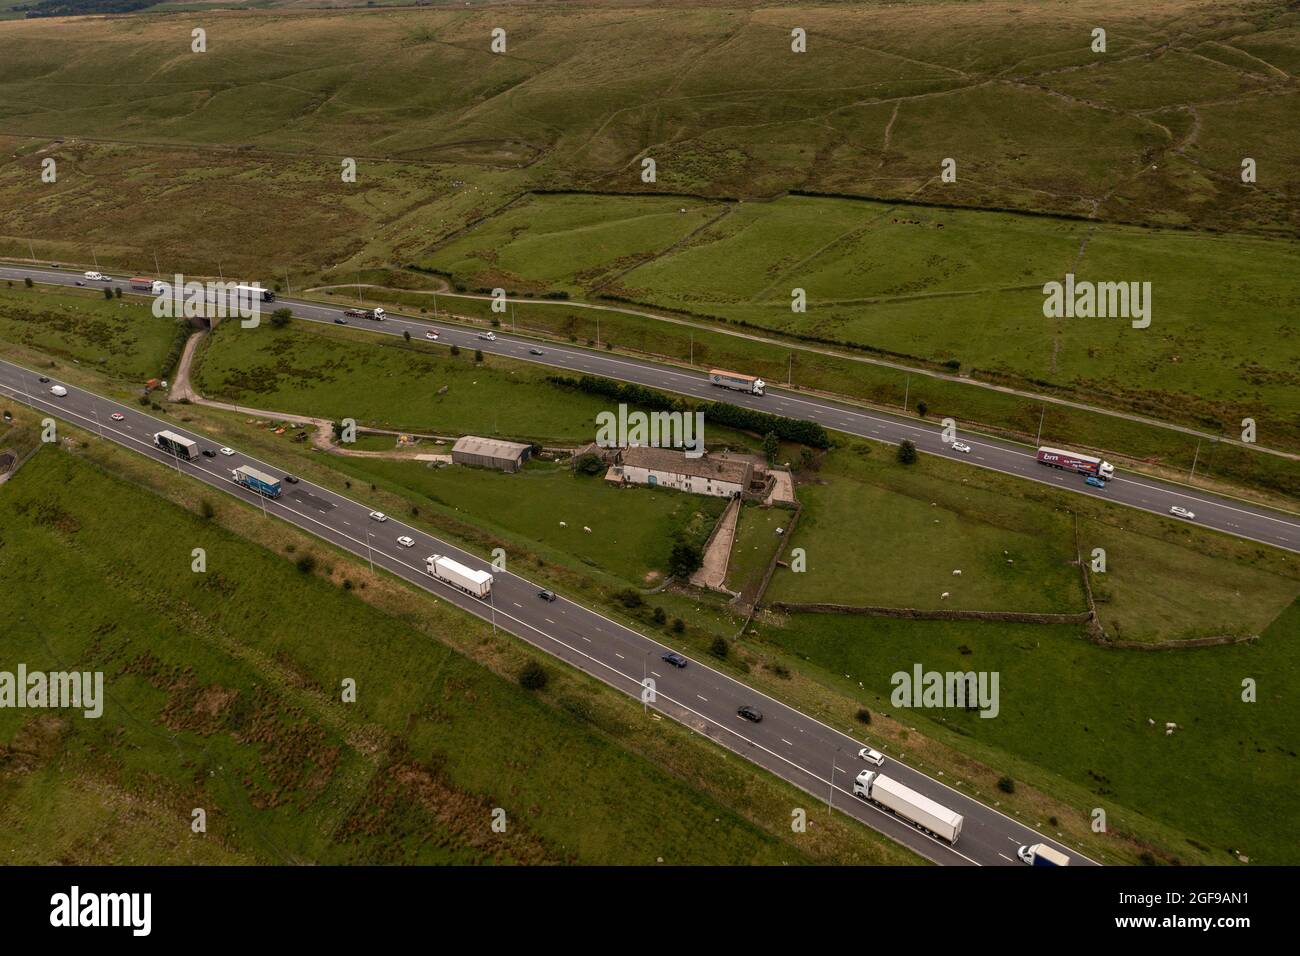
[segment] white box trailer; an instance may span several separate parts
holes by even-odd
[[[921,829],[949,842],[955,844],[960,834],[963,822],[963,816],[951,810],[900,783],[877,772],[864,770],[856,777],[853,793],[889,810]]]
[[[1067,855],[1044,843],[1039,843],[1032,845],[1019,847],[1018,855],[1023,862],[1029,865],[1041,867],[1043,866],[1058,867],[1068,866],[1070,861]]]
[[[761,379],[756,377],[718,369],[713,369],[708,372],[710,383],[715,386],[745,392],[760,396],[764,394],[766,383]]]
[[[485,571],[475,570],[444,556],[434,554],[425,559],[426,572],[438,579],[455,587],[477,598],[484,599],[489,596],[493,581],[492,575]]]

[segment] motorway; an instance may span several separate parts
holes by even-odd
[[[973,450],[958,454],[942,439],[940,425],[768,386],[765,397],[717,389],[701,373],[574,346],[551,344],[497,330],[495,342],[481,339],[478,331],[453,324],[391,315],[385,322],[349,320],[351,326],[375,333],[423,339],[427,331],[436,330],[441,344],[458,346],[583,374],[592,374],[698,398],[717,400],[770,413],[817,422],[826,428],[891,444],[911,438],[918,451],[1054,486],[1060,489],[1155,513],[1177,523],[1186,519],[1171,517],[1169,508],[1179,505],[1195,514],[1195,524],[1300,554],[1300,516],[1142,475],[1118,473],[1104,490],[1088,486],[1081,475],[1059,471],[1038,464],[1031,448],[977,434],[962,434],[958,437]],[[57,269],[0,265],[0,277],[62,285],[83,281],[89,287],[104,287],[107,283],[88,282],[79,274]],[[288,305],[299,319],[332,324],[347,305],[332,306],[281,297],[266,309]],[[126,280],[118,278],[111,283],[129,294]],[[541,356],[529,354],[534,347],[544,352]]]
[[[654,699],[647,705],[809,793],[815,801],[826,802],[936,863],[947,865],[1020,865],[1015,850],[1026,843],[1047,842],[1067,853],[1076,865],[1091,863],[1087,858],[947,785],[888,757],[882,772],[964,815],[963,831],[955,847],[930,836],[851,793],[854,777],[867,766],[856,757],[864,744],[694,659],[680,670],[660,660],[669,647],[560,596],[553,603],[539,599],[540,586],[471,555],[393,517],[381,522],[370,517],[371,507],[304,480],[296,484],[284,483],[280,499],[267,499],[232,482],[231,470],[244,463],[279,476],[284,469],[238,452],[188,462],[170,456],[154,446],[152,434],[167,428],[215,451],[214,442],[199,434],[147,414],[137,405],[122,404],[61,381],[41,383],[37,372],[0,360],[0,393],[174,468],[339,547],[483,619],[642,702],[646,678],[654,681]],[[494,574],[491,602],[480,601],[427,575],[423,560],[434,552]],[[746,704],[760,708],[764,719],[757,724],[740,719],[736,709]],[[58,398],[49,391],[53,384],[63,384],[68,394]],[[396,540],[403,535],[415,539],[415,547],[402,547]]]

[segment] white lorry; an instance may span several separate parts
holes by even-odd
[[[1032,866],[1044,866],[1063,867],[1069,865],[1069,857],[1054,848],[1043,843],[1019,847],[1018,855],[1022,862]]]
[[[955,845],[960,834],[963,822],[962,816],[879,772],[863,770],[856,778],[852,792],[892,812],[921,829]]]
[[[489,596],[493,581],[492,575],[485,571],[475,570],[444,556],[434,554],[425,559],[426,572],[439,580],[451,585],[479,599],[485,599]]]
[[[741,391],[760,396],[764,394],[766,384],[762,379],[752,376],[716,369],[709,371],[709,382],[715,386]]]

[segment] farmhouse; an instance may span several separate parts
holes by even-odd
[[[453,446],[451,458],[454,463],[495,469],[513,473],[518,471],[531,453],[531,445],[472,436],[464,436],[457,440]]]
[[[752,462],[739,458],[717,457],[706,454],[699,458],[688,457],[681,451],[662,448],[632,446],[615,451],[606,480],[622,484],[640,484],[666,487],[689,492],[724,497],[741,496],[749,490],[754,467]]]

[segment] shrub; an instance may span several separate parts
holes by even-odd
[[[917,403],[916,407],[919,416],[925,418],[928,412],[928,404],[922,400]]]
[[[210,500],[203,498],[200,503],[200,514],[202,518],[207,519],[213,518],[215,514],[215,510],[214,506]]]
[[[855,714],[855,718],[860,724],[869,725],[872,719],[870,711],[866,708],[859,708]]]
[[[411,341],[411,337],[409,329],[405,329],[407,330],[403,330],[403,336],[405,341],[409,343]]]
[[[519,672],[518,679],[520,686],[527,690],[540,691],[546,687],[549,679],[549,675],[545,668],[536,661],[529,660]]]
[[[721,659],[725,659],[729,653],[729,644],[725,638],[719,636],[714,639],[710,647],[710,653]]]
[[[484,358],[484,354],[480,349],[476,349],[474,353],[474,360],[477,364],[483,362]]]
[[[450,354],[453,356],[459,356],[461,351],[459,346],[453,343],[450,348]]]
[[[662,607],[656,606],[654,609],[652,616],[653,622],[657,625],[661,626],[665,624],[667,620],[667,616],[666,613]]]
[[[25,277],[24,283],[27,288],[33,288],[33,280],[29,277]]]
[[[679,617],[675,617],[672,622],[671,627],[674,634],[683,634],[685,630],[685,622]]]
[[[915,444],[910,440],[905,439],[899,445],[897,451],[897,459],[901,464],[910,465],[917,461],[918,455]]]
[[[274,310],[271,315],[270,323],[273,328],[282,328],[288,325],[292,317],[292,313],[290,309],[286,307],[282,307]]]
[[[316,564],[316,560],[312,554],[303,554],[296,560],[296,566],[300,572],[307,574],[312,572],[315,568]]]
[[[670,556],[669,565],[670,574],[679,578],[687,578],[701,566],[703,556],[701,547],[693,542],[679,540],[674,543]]]
[[[641,607],[644,603],[643,599],[639,592],[632,588],[626,588],[619,591],[614,594],[614,599],[620,603],[626,608],[631,609]]]
[[[1003,775],[998,781],[997,784],[998,789],[1004,793],[1011,794],[1015,792],[1015,782],[1011,777]]]
[[[575,464],[575,469],[580,473],[588,475],[595,475],[599,474],[605,470],[605,464],[599,455],[592,453],[588,453],[579,457]]]

